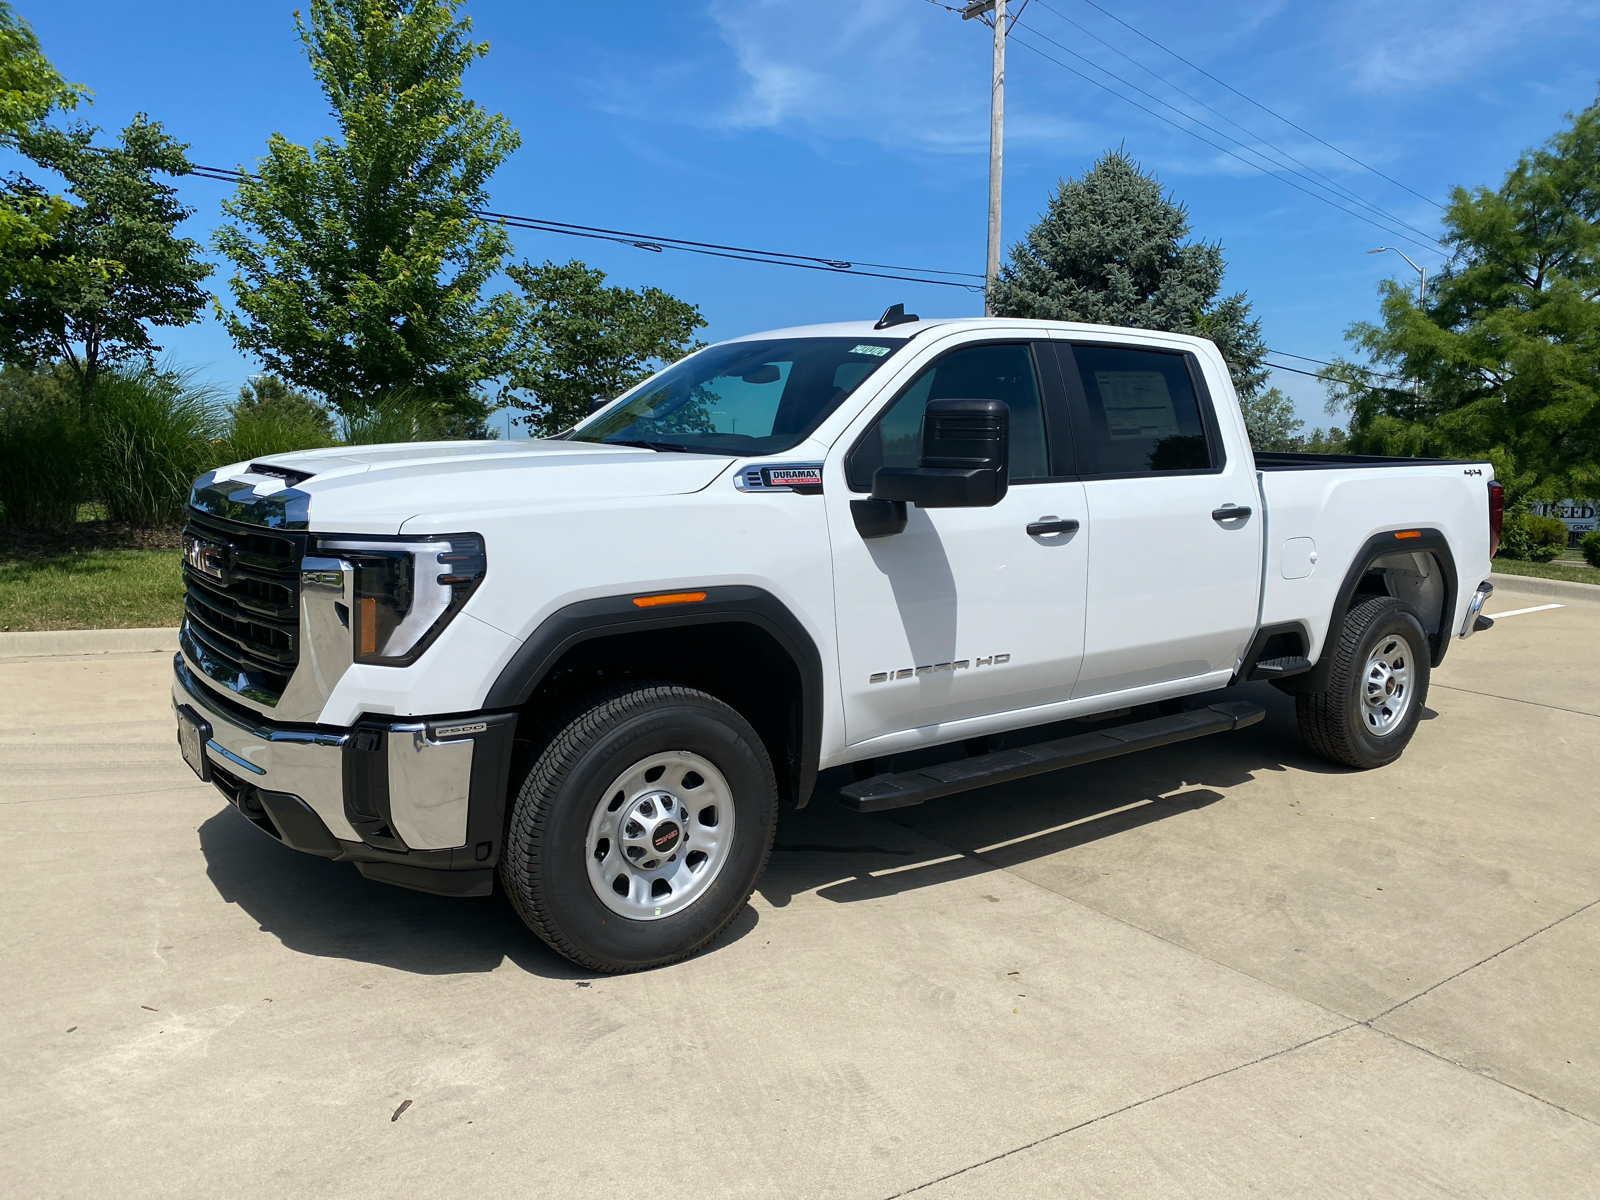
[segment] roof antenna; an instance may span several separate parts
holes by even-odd
[[[879,330],[906,323],[917,322],[920,318],[915,314],[906,314],[904,303],[898,303],[888,307],[873,328]]]

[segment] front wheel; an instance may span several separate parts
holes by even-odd
[[[552,947],[579,965],[606,971],[627,971],[662,965],[695,953],[724,929],[747,903],[770,852],[776,826],[777,792],[770,760],[757,734],[735,710],[706,693],[667,684],[628,684],[593,696],[568,718],[518,782],[500,875],[509,899],[526,924]]]
[[[1328,686],[1324,692],[1296,694],[1296,713],[1303,738],[1321,755],[1343,765],[1364,769],[1385,765],[1399,757],[1415,732],[1428,692],[1430,669],[1425,631],[1408,607],[1392,597],[1375,597],[1354,606],[1346,615],[1335,642],[1325,652],[1334,656]]]

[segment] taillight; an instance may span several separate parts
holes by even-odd
[[[1488,485],[1489,528],[1491,551],[1491,558],[1497,554],[1500,544],[1504,514],[1504,487],[1500,482],[1491,480]]]

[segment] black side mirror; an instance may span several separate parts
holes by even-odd
[[[589,406],[587,415],[592,415],[611,403],[612,398],[601,398],[592,401]]]
[[[872,497],[877,500],[912,502],[923,508],[994,506],[1004,498],[1008,488],[1009,440],[1009,408],[1002,400],[942,399],[928,402],[924,412],[920,461],[916,468],[880,467],[874,474]]]

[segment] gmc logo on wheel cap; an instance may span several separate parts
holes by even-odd
[[[676,825],[669,822],[661,824],[653,833],[651,839],[652,845],[656,851],[663,854],[671,851],[678,842],[680,837],[680,830]]]

